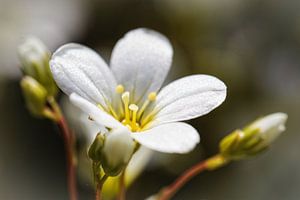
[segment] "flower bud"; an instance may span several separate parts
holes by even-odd
[[[88,154],[89,158],[95,162],[100,162],[101,160],[102,148],[103,150],[104,142],[105,138],[104,137],[100,132],[95,138],[95,139],[91,145],[88,151]]]
[[[105,173],[110,176],[116,176],[126,167],[130,160],[134,152],[135,147],[135,143],[132,139],[128,130],[126,129],[118,128],[120,129],[113,129],[111,132],[107,133],[105,138],[104,145],[102,150],[102,154],[101,161],[102,167]]]
[[[25,75],[30,76],[37,80],[39,83],[43,85],[48,92],[49,95],[55,95],[57,92],[57,87],[54,81],[49,67],[50,53],[49,51],[43,43],[38,39],[33,37],[29,37],[19,46],[18,51],[21,62],[23,66],[23,71]]]
[[[285,129],[285,124],[288,116],[284,113],[274,113],[259,119],[255,121],[243,129],[234,131],[223,139],[220,144],[220,151],[222,155],[228,158],[233,159],[240,159],[255,155],[267,149],[274,141]]]
[[[21,87],[26,103],[27,107],[30,111],[33,114],[37,116],[42,116],[46,104],[47,98],[47,92],[45,88],[38,82],[34,79],[28,76],[25,76],[21,81]]]

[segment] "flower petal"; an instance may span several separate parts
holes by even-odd
[[[96,123],[93,121],[89,120],[89,116],[85,113],[81,113],[80,118],[79,116],[79,121],[83,130],[81,134],[84,135],[84,139],[85,139],[87,144],[92,144],[95,139],[95,138],[99,132],[103,133],[107,132],[107,130],[104,126],[99,124],[100,123]],[[77,134],[77,131],[76,132]]]
[[[141,146],[138,150],[139,151],[135,152],[128,165],[125,172],[125,182],[126,186],[127,184],[130,185],[142,172],[145,168],[149,162],[154,152],[151,150],[145,147]]]
[[[65,93],[69,95],[74,92],[96,104],[100,104],[107,109],[106,103],[108,99],[110,103],[111,101],[112,92],[116,86],[115,80],[110,70],[107,65],[103,60],[96,52],[89,48],[78,44],[71,43],[62,46],[54,53],[51,59],[50,64],[51,70],[56,81],[58,85]]]
[[[70,100],[73,104],[79,108],[84,112],[88,114],[96,123],[100,125],[100,127],[103,126],[110,128],[124,128],[124,126],[118,121],[104,111],[103,111],[99,108],[87,100],[83,98],[75,93],[72,93],[70,96]]]
[[[153,150],[168,153],[186,153],[194,149],[195,145],[199,143],[200,139],[198,132],[194,128],[188,124],[180,122],[175,123],[169,123],[157,126],[151,129],[147,130],[143,132],[132,133],[132,137],[137,141],[143,145]]]
[[[157,98],[157,102],[154,109],[156,110],[157,114],[153,123],[154,124],[160,124],[170,122],[187,120],[198,117],[204,115],[208,113],[217,107],[225,100],[226,96],[226,87],[224,83],[215,77],[207,75],[194,75],[182,78],[171,83],[162,89]]]
[[[132,95],[133,102],[137,103],[149,93],[158,91],[162,84],[168,72],[172,62],[173,50],[169,40],[161,34],[155,31],[142,28],[129,31],[123,38],[118,41],[113,50],[111,60],[111,68],[115,76],[118,83],[123,85],[126,91],[129,91]]]

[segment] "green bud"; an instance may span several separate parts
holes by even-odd
[[[237,130],[226,136],[220,143],[220,153],[224,156],[231,159],[236,160],[245,158],[256,155],[262,152],[268,148],[274,141],[285,129],[285,123],[287,119],[287,115],[284,113],[274,113],[259,119],[255,121],[241,130]]]
[[[135,143],[132,139],[128,130],[127,129],[123,129],[119,128],[121,129],[114,129],[110,132],[106,134],[106,136],[102,153],[101,161],[102,167],[105,173],[110,176],[116,176],[120,174],[122,172],[129,162],[134,152],[135,147]]]
[[[33,37],[29,37],[19,46],[18,51],[18,52],[23,68],[22,68],[25,75],[30,76],[37,80],[38,82],[44,86],[47,91],[49,95],[53,96],[57,94],[58,89],[53,79],[49,64],[50,58],[50,52],[44,44],[38,39]]]
[[[33,114],[37,116],[41,116],[43,115],[47,99],[47,92],[45,88],[38,82],[34,79],[28,76],[25,76],[21,81],[21,87],[26,103],[27,107],[30,111]]]
[[[91,145],[88,151],[88,155],[91,160],[93,160],[93,162],[100,162],[101,160],[102,149],[103,149],[105,139],[103,135],[100,132],[95,138],[95,139]]]

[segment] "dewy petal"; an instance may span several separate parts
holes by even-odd
[[[115,80],[110,70],[107,65],[104,61],[96,52],[89,48],[78,44],[71,43],[62,46],[54,53],[51,59],[50,64],[51,70],[58,86],[67,94],[76,93],[92,102],[96,104],[100,104],[104,107],[107,108],[106,102],[111,100],[112,92],[116,86]]]
[[[73,104],[79,108],[84,112],[88,114],[91,118],[93,120],[98,124],[101,126],[104,126],[110,128],[124,128],[124,127],[120,122],[115,119],[110,115],[93,104],[87,100],[83,98],[75,93],[72,93],[70,96],[70,100]]]
[[[148,130],[142,132],[132,133],[132,137],[141,144],[153,150],[168,153],[186,153],[194,149],[195,145],[199,143],[200,139],[198,132],[191,126],[185,123],[179,122],[175,123],[169,123],[160,125]]]
[[[164,81],[172,62],[173,50],[169,40],[161,34],[155,31],[142,28],[129,31],[123,38],[118,41],[113,50],[110,65],[118,83],[123,85],[126,91],[129,91],[132,95],[133,102],[137,103],[149,93],[158,91]]]
[[[215,77],[207,75],[193,75],[182,78],[171,83],[162,89],[157,98],[157,103],[154,109],[158,112],[152,125],[156,124],[160,124],[169,122],[180,121],[188,120],[194,118],[204,115],[208,113],[217,107],[225,100],[226,96],[226,87],[224,83]]]

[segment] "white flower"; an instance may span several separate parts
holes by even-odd
[[[226,99],[226,87],[223,82],[214,77],[206,75],[194,75],[182,78],[171,83],[163,88],[158,92],[170,68],[173,54],[173,49],[167,38],[157,32],[146,29],[137,29],[129,32],[121,39],[117,43],[113,50],[110,63],[110,69],[100,56],[92,50],[79,44],[67,44],[61,47],[54,53],[50,62],[51,70],[58,85],[66,94],[70,95],[71,101],[89,115],[98,125],[113,129],[117,129],[126,126],[132,138],[141,144],[153,150],[170,153],[185,153],[191,151],[200,140],[199,135],[193,127],[180,121],[192,119],[206,114],[218,106]]]
[[[88,116],[86,113],[84,113],[72,104],[70,103],[68,98],[62,97],[62,107],[65,114],[68,120],[72,125],[76,127],[77,140],[82,143],[81,146],[83,150],[79,157],[78,165],[79,177],[80,177],[79,181],[81,180],[85,183],[91,183],[87,185],[93,186],[94,180],[94,176],[90,173],[88,173],[92,171],[85,169],[90,168],[90,159],[88,159],[86,155],[87,151],[86,151],[95,139],[95,135],[99,132],[99,126],[95,123],[91,123],[91,121],[87,120]],[[147,164],[150,162],[154,152],[146,147],[141,146],[134,154],[130,160],[126,168],[125,173],[125,183],[128,188],[146,168]],[[120,175],[115,177],[109,177],[106,181],[103,187],[102,191],[103,199],[113,199],[118,192]],[[102,130],[103,132],[106,130]],[[86,141],[83,143],[81,142]]]

